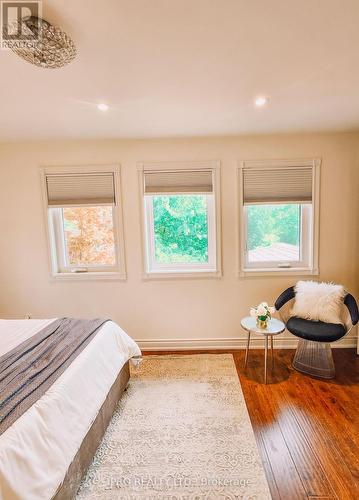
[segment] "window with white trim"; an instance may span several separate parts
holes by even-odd
[[[125,278],[123,247],[123,235],[118,223],[119,219],[119,203],[116,186],[119,181],[118,170],[93,170],[73,171],[57,169],[46,169],[43,176],[46,198],[49,241],[52,273],[54,277],[77,278],[81,277],[103,278],[110,277]]]
[[[318,273],[317,253],[318,216],[317,212],[319,185],[319,168],[320,162],[316,160],[280,161],[244,162],[239,170],[240,178],[241,220],[241,274],[266,272],[287,272],[301,274],[314,274]]]
[[[144,203],[145,269],[147,275],[202,275],[206,273],[215,274],[219,273],[218,236],[217,225],[218,221],[217,204],[217,170],[209,168],[145,170],[142,173]]]

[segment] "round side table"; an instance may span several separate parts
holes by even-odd
[[[264,377],[265,385],[267,382],[267,370],[268,348],[268,342],[269,336],[271,343],[271,347],[272,369],[274,365],[273,346],[273,336],[277,335],[281,333],[285,330],[285,324],[281,321],[277,319],[273,318],[268,321],[268,325],[266,329],[259,328],[256,323],[256,319],[250,316],[241,319],[241,325],[243,329],[247,331],[247,344],[245,358],[245,369],[247,366],[251,333],[264,335],[265,339],[265,356]]]

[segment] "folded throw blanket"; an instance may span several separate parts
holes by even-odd
[[[56,320],[0,358],[0,435],[37,401],[69,366],[72,362],[90,342],[98,332],[101,326],[108,320],[100,319],[87,320],[82,319],[63,318]]]

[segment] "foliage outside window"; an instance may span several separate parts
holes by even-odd
[[[188,272],[205,271],[214,272],[216,267],[215,236],[214,194],[173,194],[169,195],[145,195],[146,241],[148,272]]]
[[[67,207],[62,209],[64,234],[65,240],[65,254],[67,263],[69,267],[75,266],[114,266],[116,262],[112,206],[98,206],[96,207]]]
[[[254,262],[259,260],[264,261],[299,261],[300,257],[301,208],[299,204],[277,204],[272,205],[249,205],[247,208],[247,240],[248,262]]]
[[[162,264],[179,263],[193,263],[197,262],[202,263],[208,262],[208,235],[207,212],[207,201],[205,196],[199,195],[177,195],[173,196],[153,196],[153,203],[154,234],[155,242],[155,261]]]

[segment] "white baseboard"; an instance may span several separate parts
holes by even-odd
[[[141,350],[155,351],[159,350],[206,350],[215,349],[227,350],[244,349],[246,346],[246,338],[214,338],[210,339],[140,339],[136,340]],[[298,340],[292,337],[281,337],[277,339],[274,336],[274,348],[287,349],[291,349],[296,348]],[[349,336],[338,342],[331,344],[333,348],[357,348],[357,340],[356,336]],[[264,348],[264,339],[260,337],[251,337],[250,348]]]

